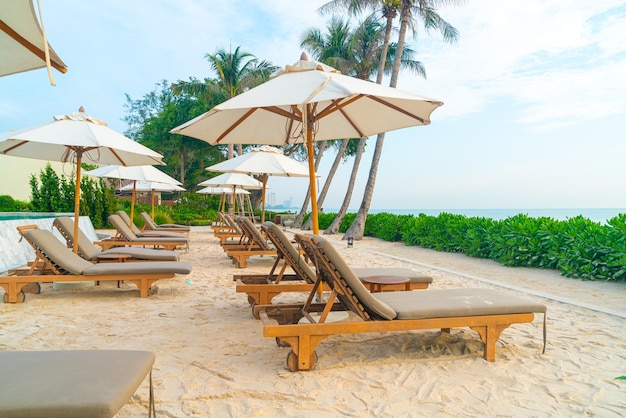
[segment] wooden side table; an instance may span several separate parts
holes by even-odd
[[[102,254],[98,255],[96,259],[96,263],[113,262],[126,262],[126,260],[132,257],[132,255],[123,253],[109,253],[107,254]],[[117,287],[120,288],[120,283],[123,281],[119,280],[117,282]],[[99,281],[97,281],[95,285],[99,285]]]
[[[383,276],[372,276],[360,278],[369,289],[373,293],[382,292],[382,288],[387,285],[392,285],[405,284],[405,290],[410,290],[410,279],[409,277],[381,275]]]

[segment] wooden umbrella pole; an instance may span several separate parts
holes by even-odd
[[[155,202],[154,195],[154,191],[152,188],[151,193],[151,216],[154,221],[154,215],[155,217],[154,210]]]
[[[263,174],[262,177],[263,181],[262,192],[262,206],[261,223],[262,225],[265,221],[265,205],[266,189],[266,185],[268,177],[268,174]]]
[[[130,215],[131,225],[128,226],[132,228],[132,225],[134,217],[134,206],[135,202],[136,184],[136,180],[133,180],[133,186],[131,200],[131,210]]]
[[[73,252],[78,255],[78,241],[77,237],[79,236],[79,218],[80,196],[80,189],[81,169],[82,153],[82,149],[78,148],[76,151],[76,182],[75,187],[74,222],[74,236],[75,237],[73,244]]]
[[[311,206],[312,228],[313,234],[319,235],[318,213],[317,200],[316,184],[314,160],[313,137],[312,124],[309,120],[308,105],[305,105],[305,111],[303,120],[306,120],[306,134],[307,132],[306,144],[308,157],[308,161],[310,184]]]

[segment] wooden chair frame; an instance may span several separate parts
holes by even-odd
[[[316,345],[331,335],[370,332],[389,332],[440,328],[444,333],[455,327],[467,327],[477,331],[485,347],[484,354],[485,360],[492,362],[496,359],[496,343],[502,331],[512,324],[533,322],[534,313],[524,313],[399,320],[386,320],[378,317],[364,307],[332,262],[320,248],[316,237],[297,234],[296,239],[316,265],[317,275],[316,285],[323,281],[331,288],[331,295],[325,304],[312,304],[315,291],[312,291],[304,305],[267,306],[265,310],[259,313],[264,325],[264,336],[275,338],[279,343],[289,345],[291,350],[287,358],[287,366],[290,371],[311,370],[317,362]],[[348,322],[326,323],[327,316],[333,310],[337,310],[337,299],[343,308],[354,313],[359,318]],[[318,322],[309,313],[322,311]],[[303,316],[308,318],[309,324],[297,323]],[[544,352],[545,348],[546,327],[544,315]]]

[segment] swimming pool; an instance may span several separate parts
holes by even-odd
[[[42,219],[47,218],[68,217],[72,217],[75,215],[72,213],[62,213],[40,212],[0,212],[0,221],[12,220],[27,219]]]

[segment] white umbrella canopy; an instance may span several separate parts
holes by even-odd
[[[67,71],[67,67],[47,42],[42,20],[41,27],[37,17],[34,6],[31,0],[12,0],[2,2],[0,9],[0,76],[4,76],[46,67],[52,67],[63,73]],[[54,85],[54,80],[49,69],[50,84]],[[42,10],[39,8],[40,16]]]
[[[205,187],[197,191],[196,193],[203,194],[233,194],[233,189],[229,187],[214,187],[208,186],[210,187]],[[246,190],[241,188],[237,188],[234,193],[239,194],[249,195],[251,193]]]
[[[186,189],[178,185],[174,184],[168,184],[156,182],[137,181],[135,185],[135,191],[150,191],[167,192],[186,191]],[[128,184],[116,189],[122,191],[133,191],[133,184]]]
[[[261,223],[263,223],[265,218],[265,196],[268,176],[305,177],[309,176],[308,168],[296,161],[284,155],[283,151],[278,148],[264,145],[264,146],[252,148],[246,153],[237,157],[224,161],[206,168],[207,171],[213,171],[252,174],[257,174],[262,176],[263,189],[262,194],[262,204]]]
[[[219,104],[209,111],[171,130],[171,132],[197,138],[213,144],[253,144],[284,145],[294,143],[305,143],[307,147],[311,196],[313,233],[318,234],[317,201],[315,183],[313,141],[348,138],[358,138],[402,128],[429,124],[431,114],[442,102],[374,83],[342,75],[332,67],[306,59],[305,55],[294,66],[287,66],[273,75],[269,81]]]
[[[122,191],[133,191],[133,189],[136,191],[146,191],[150,192],[151,196],[151,216],[154,220],[155,213],[154,212],[155,205],[154,192],[169,192],[186,191],[186,189],[178,185],[174,184],[169,184],[156,182],[140,181],[133,181],[132,185],[131,183],[116,189]],[[130,211],[134,213],[134,209]]]
[[[225,173],[204,181],[198,184],[198,186],[223,187],[228,187],[233,188],[240,187],[246,189],[263,189],[263,183],[246,174],[238,173]]]
[[[0,154],[52,161],[76,163],[76,182],[74,211],[75,215],[75,236],[78,236],[78,225],[80,197],[81,164],[84,158],[91,163],[133,165],[158,164],[164,165],[161,155],[142,145],[107,127],[105,122],[99,120],[85,113],[81,106],[81,110],[70,115],[56,116],[52,122],[32,128],[6,132],[0,135]],[[77,242],[75,242],[74,253],[78,251]]]
[[[233,191],[230,194],[236,195],[239,188],[259,190],[263,188],[263,183],[252,177],[246,174],[238,173],[224,173],[212,178],[204,181],[198,184],[198,186],[203,186],[223,188],[229,188]],[[221,203],[222,212],[224,212],[225,198],[225,192],[222,196]],[[231,211],[232,216],[234,213],[234,205]]]
[[[153,166],[149,165],[129,166],[109,165],[85,172],[85,174],[98,177],[114,178],[133,181],[132,186],[131,211],[130,217],[132,221],[134,215],[135,193],[137,189],[137,182],[150,182],[175,185],[182,185],[182,183]]]

